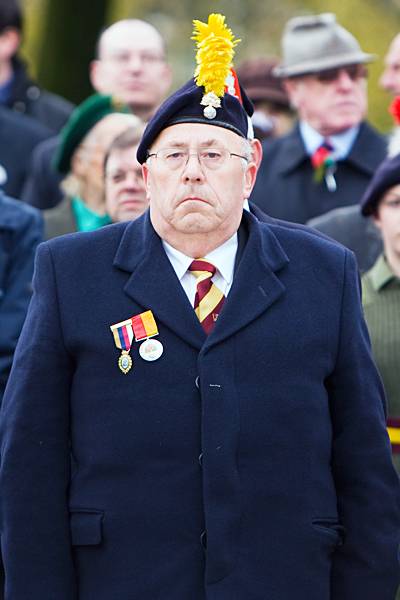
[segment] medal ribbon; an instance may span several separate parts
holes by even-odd
[[[131,319],[109,326],[113,334],[115,344],[118,349],[124,350],[129,352],[133,340],[133,336],[132,325]]]
[[[135,341],[138,342],[144,339],[158,335],[158,328],[151,310],[149,310],[134,316],[131,319],[132,326],[135,337]]]

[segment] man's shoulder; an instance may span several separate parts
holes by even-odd
[[[10,197],[0,192],[0,227],[3,229],[17,230],[37,225],[42,227],[43,219],[40,211],[16,199]]]
[[[9,140],[16,139],[21,141],[25,144],[33,142],[35,146],[40,142],[50,137],[52,133],[50,129],[45,125],[37,121],[29,115],[17,112],[3,106],[0,106],[1,124],[0,133],[0,137],[3,143]]]
[[[309,265],[322,264],[330,260],[342,262],[346,253],[349,252],[342,244],[333,240],[323,233],[305,225],[274,218],[267,215],[253,205],[251,205],[251,211],[260,223],[261,229],[265,228],[265,232],[268,236],[268,231],[273,234],[289,258],[295,262],[303,263],[304,266],[306,260]]]
[[[275,157],[280,154],[291,148],[302,148],[303,146],[301,137],[297,123],[289,132],[284,135],[278,137],[273,139],[268,139],[264,140],[262,144],[263,150],[263,156]]]
[[[282,235],[286,235],[295,239],[304,237],[305,240],[311,239],[328,241],[332,243],[332,240],[322,232],[306,225],[275,218],[268,215],[257,206],[251,203],[251,213],[260,221],[269,225],[272,231]]]
[[[311,227],[315,228],[324,233],[331,235],[332,231],[341,230],[352,231],[354,227],[360,228],[364,230],[368,225],[367,219],[361,215],[360,206],[358,205],[353,205],[336,208],[310,220],[307,224]]]
[[[80,260],[84,257],[85,261],[94,259],[100,263],[105,255],[116,250],[123,234],[128,226],[129,222],[123,222],[104,226],[94,231],[70,233],[53,238],[41,244],[41,252],[46,248],[57,260],[62,258],[63,262],[73,260],[75,257]],[[50,209],[50,212],[55,209]]]
[[[365,139],[367,138],[376,142],[381,145],[386,147],[387,143],[387,138],[372,125],[369,121],[366,120],[361,123],[359,132],[359,136]]]
[[[348,162],[354,162],[364,169],[366,169],[368,173],[372,175],[379,164],[386,158],[388,149],[388,140],[369,123],[365,120],[361,125],[357,136],[348,157]]]

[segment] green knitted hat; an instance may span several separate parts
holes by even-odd
[[[130,113],[129,108],[109,95],[94,94],[87,99],[75,108],[67,122],[60,132],[60,142],[53,160],[53,167],[61,173],[66,174],[70,171],[71,165],[71,159],[76,149],[89,131],[104,117],[113,113]]]

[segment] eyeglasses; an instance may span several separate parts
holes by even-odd
[[[320,83],[331,83],[335,81],[339,78],[341,72],[344,71],[352,81],[356,81],[362,78],[366,78],[368,75],[368,71],[364,64],[353,64],[330,69],[323,70],[312,74]]]
[[[238,157],[248,162],[248,157],[231,152],[226,149],[216,148],[203,148],[196,151],[198,152],[191,152],[187,149],[173,148],[166,148],[160,150],[155,153],[149,153],[147,158],[155,157],[159,160],[169,169],[173,171],[183,169],[188,163],[190,156],[197,156],[199,162],[201,166],[209,170],[216,170],[224,166],[229,158],[233,156]]]
[[[139,62],[143,64],[148,65],[165,62],[165,56],[158,54],[147,52],[143,52],[135,54],[130,52],[121,52],[119,53],[111,54],[105,58],[115,64],[123,65],[127,64],[134,58]]]

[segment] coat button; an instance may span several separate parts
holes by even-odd
[[[200,536],[200,542],[202,546],[204,551],[206,551],[207,547],[207,534],[204,530]]]
[[[203,459],[203,452],[201,453],[200,454],[198,458],[198,460],[200,467],[202,467]]]
[[[197,389],[200,389],[200,379],[198,375],[195,380],[195,385]]]

